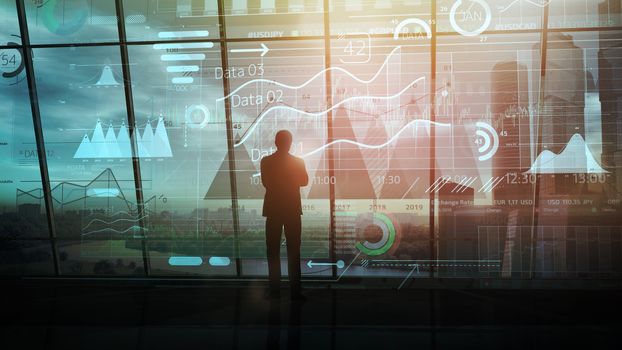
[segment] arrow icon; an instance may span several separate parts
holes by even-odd
[[[231,49],[230,52],[261,52],[261,56],[263,57],[269,50],[269,48],[263,43],[261,43],[261,48],[251,49]]]
[[[337,262],[333,263],[329,263],[323,262],[325,263],[318,262],[314,262],[311,260],[310,259],[307,263],[307,265],[309,268],[313,268],[313,266],[337,266],[337,268],[342,268],[345,266],[345,262],[342,260],[338,260]]]

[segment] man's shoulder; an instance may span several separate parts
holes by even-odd
[[[280,155],[280,156],[275,153],[263,157],[260,162],[263,163],[268,163],[272,162],[283,163],[296,162],[294,163],[304,164],[304,159],[295,156],[291,154],[284,155],[286,156]]]
[[[290,159],[292,159],[292,160],[297,162],[302,163],[304,162],[303,158],[295,156],[296,155],[289,154]]]
[[[274,158],[274,154],[270,154],[272,155],[269,155],[262,157],[260,162],[269,162]]]

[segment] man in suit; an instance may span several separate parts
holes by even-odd
[[[270,287],[270,297],[276,298],[280,297],[280,245],[281,235],[284,228],[287,245],[288,263],[288,270],[292,299],[297,300],[305,299],[301,294],[300,277],[301,214],[302,210],[300,192],[300,187],[308,185],[308,177],[303,159],[289,154],[292,143],[292,134],[286,130],[282,130],[277,133],[275,138],[276,152],[269,156],[264,157],[261,161],[261,181],[266,190],[263,207],[263,215],[266,219],[266,240]]]

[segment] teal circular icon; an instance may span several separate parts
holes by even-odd
[[[49,0],[40,8],[40,18],[45,27],[52,33],[59,35],[69,35],[79,30],[86,22],[89,11],[88,6],[85,0],[65,0],[61,1],[55,0]]]

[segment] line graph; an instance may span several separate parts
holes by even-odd
[[[370,144],[347,139],[340,139],[334,140],[315,149],[309,152],[299,155],[302,158],[306,158],[335,145],[342,144],[348,144],[356,146],[360,148],[369,149],[380,149],[388,146],[397,140],[405,131],[414,126],[416,127],[419,123],[427,124],[428,127],[432,125],[443,127],[451,127],[451,124],[427,120],[428,119],[415,119],[406,124],[385,142],[378,144]],[[252,176],[257,178],[261,173],[257,173]]]
[[[552,0],[544,0],[538,1],[528,0],[524,0],[524,3],[525,2],[532,5],[543,8],[547,6],[551,1]],[[507,11],[513,7],[516,4],[521,2],[521,0],[515,0],[512,2],[504,7],[499,7],[499,13],[503,13]]]
[[[253,132],[260,123],[270,112],[278,110],[286,110],[305,115],[309,117],[315,117],[324,115],[339,107],[344,104],[357,100],[367,99],[386,100],[398,97],[405,93],[410,88],[414,85],[423,80],[425,80],[425,77],[420,77],[409,84],[400,91],[393,95],[385,96],[353,96],[343,100],[323,111],[315,112],[310,112],[304,111],[288,106],[275,106],[267,109],[255,120],[241,139],[233,145],[237,147],[243,144],[253,133]]]
[[[332,141],[310,152],[304,154],[299,157],[304,158],[310,156],[323,150],[336,144],[344,143],[353,145],[357,146],[361,148],[374,149],[378,149],[383,148],[387,146],[397,140],[402,133],[412,126],[422,122],[428,124],[428,126],[432,125],[445,127],[449,127],[452,125],[448,123],[437,122],[424,119],[416,119],[406,124],[402,129],[397,132],[389,139],[385,142],[380,144],[368,144],[346,139],[340,139]]]
[[[343,107],[345,111],[362,115],[375,118],[393,113],[422,100],[429,97],[429,93],[416,98],[414,98],[407,102],[399,105],[393,108],[390,108],[382,112],[375,112],[373,113],[358,109]],[[259,115],[263,114],[271,105],[266,105],[259,113]],[[249,131],[250,127],[248,128],[240,138],[240,139],[244,138]],[[441,87],[436,90],[437,93],[445,89],[445,87]],[[283,103],[280,104],[295,108],[294,106]],[[255,120],[252,124],[257,122]]]
[[[367,80],[359,78],[344,68],[338,67],[330,67],[320,71],[303,83],[299,85],[290,85],[269,79],[261,78],[251,80],[240,85],[227,95],[216,99],[217,102],[229,98],[234,95],[246,86],[257,83],[269,83],[284,88],[297,90],[306,86],[323,74],[330,71],[338,71],[343,73],[362,84],[367,84],[374,81],[380,74],[388,64],[390,58],[394,55],[396,51],[401,50],[401,46],[396,46],[388,55],[378,70],[371,78]]]
[[[105,228],[97,230],[90,231],[88,232],[82,233],[82,236],[85,236],[97,233],[107,232],[111,232],[121,234],[126,233],[131,231],[134,232],[139,232],[149,230],[138,225],[134,225],[124,230],[118,230],[111,228]]]
[[[82,228],[82,230],[85,230],[93,224],[98,223],[106,224],[107,225],[111,225],[120,222],[137,222],[140,220],[147,218],[147,216],[143,216],[143,217],[135,219],[118,219],[111,221],[107,221],[100,219],[94,219],[90,221],[87,225]]]
[[[123,203],[123,207],[127,207],[127,212],[134,212],[136,204],[129,201],[126,197],[118,180],[110,168],[106,168],[93,179],[88,181],[83,185],[77,182],[67,181],[62,181],[57,184],[51,189],[52,199],[56,204],[63,206],[99,197],[91,194],[87,191],[97,185],[99,189],[105,186],[98,186],[98,184],[105,184],[108,189],[116,193],[115,197]],[[29,191],[25,191],[18,189],[19,192],[30,197],[37,198],[33,193],[42,193],[42,189],[38,188]],[[113,216],[119,214],[116,212]]]

